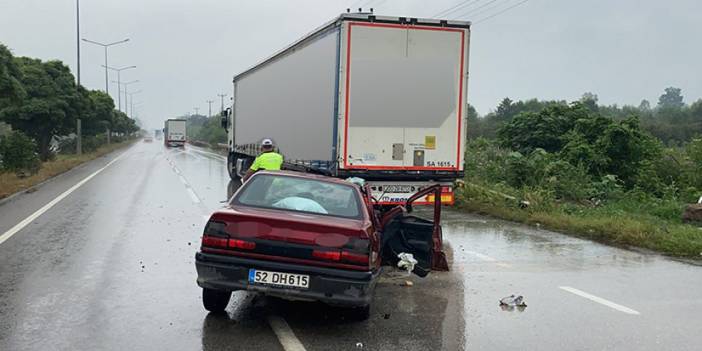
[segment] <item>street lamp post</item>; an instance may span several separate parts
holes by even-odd
[[[108,50],[107,52],[108,47],[119,44],[129,41],[129,38],[119,41],[106,44],[90,40],[83,38],[82,40],[86,42],[101,46],[104,48],[104,57],[105,61],[104,65],[105,69],[105,91],[108,95],[109,94],[109,90],[108,83],[109,80],[108,75]]]
[[[130,111],[130,115],[134,116],[134,109],[133,96],[142,92],[143,91],[139,90],[131,93],[129,93]],[[127,103],[125,100],[125,110],[127,110]],[[126,100],[126,95],[125,97]],[[126,94],[126,92],[124,93]]]
[[[125,111],[128,104],[127,98],[128,92],[128,90],[127,89],[130,84],[141,82],[139,80],[135,80],[133,81],[128,82],[124,83],[120,83],[116,81],[112,81],[115,83],[118,83],[118,91],[119,89],[119,85],[124,86],[125,102]]]
[[[106,68],[117,72],[118,77],[117,81],[118,87],[118,110],[121,111],[121,89],[119,88],[121,83],[121,72],[122,70],[133,69],[137,67],[135,66],[129,66],[120,68],[116,68],[102,65]],[[127,109],[126,104],[126,100],[125,103],[125,110]]]

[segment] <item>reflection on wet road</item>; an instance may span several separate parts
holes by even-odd
[[[129,149],[119,159],[27,225],[0,246],[0,350],[59,349],[285,350],[297,345],[307,350],[376,350],[479,349],[483,350],[564,349],[697,350],[702,341],[699,331],[702,300],[697,291],[702,284],[702,267],[676,262],[659,256],[613,248],[547,231],[493,219],[447,210],[443,217],[446,250],[452,267],[451,272],[434,272],[426,280],[389,271],[379,283],[369,321],[359,322],[347,317],[343,310],[314,303],[289,302],[242,292],[235,293],[225,315],[208,315],[201,305],[193,260],[206,217],[229,197],[237,185],[229,181],[223,157],[199,148],[165,149],[161,145],[140,143]],[[0,203],[0,235],[115,158],[116,154],[94,161],[42,185],[36,192],[20,195]],[[521,309],[501,309],[497,301],[512,294],[523,295],[528,307]]]

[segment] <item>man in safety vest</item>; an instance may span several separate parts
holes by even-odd
[[[256,158],[243,178],[244,182],[248,180],[256,171],[261,170],[280,170],[283,162],[283,156],[275,152],[274,151],[274,142],[270,139],[267,138],[262,140],[261,145],[262,153]]]

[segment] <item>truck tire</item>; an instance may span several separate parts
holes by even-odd
[[[240,180],[240,176],[238,174],[236,167],[237,162],[237,158],[232,154],[230,154],[227,159],[227,169],[231,180],[238,181]]]
[[[202,296],[203,304],[206,310],[215,313],[220,313],[224,311],[228,304],[231,296],[231,291],[225,291],[203,288]]]

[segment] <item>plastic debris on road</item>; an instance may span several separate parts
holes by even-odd
[[[520,312],[524,310],[527,306],[522,295],[516,296],[515,294],[502,298],[499,302],[501,308],[506,311],[512,311],[516,308]]]
[[[397,263],[397,267],[401,269],[406,270],[408,275],[413,271],[414,267],[418,262],[413,256],[411,253],[407,253],[403,252],[399,254],[398,253],[399,262]]]

